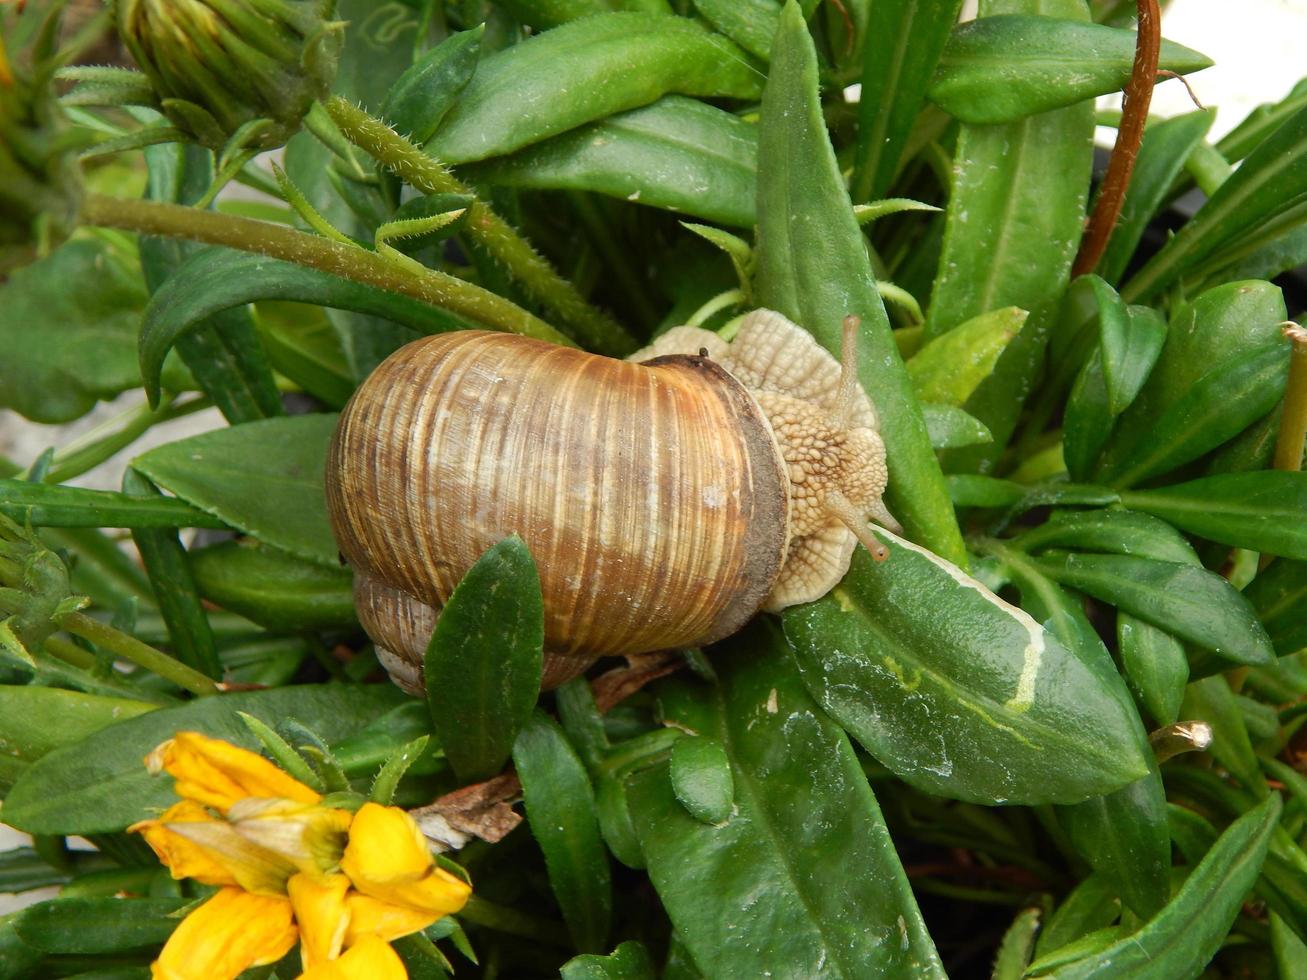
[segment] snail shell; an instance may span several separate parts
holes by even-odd
[[[355,570],[355,605],[383,663],[400,686],[421,693],[420,665],[437,613],[469,567],[491,546],[513,532],[523,537],[539,569],[545,614],[545,687],[555,686],[585,670],[598,657],[706,644],[735,632],[761,608],[776,609],[825,594],[846,571],[857,536],[880,548],[864,527],[868,514],[891,521],[880,502],[887,474],[871,403],[850,376],[848,343],[845,370],[803,331],[778,314],[755,310],[729,345],[707,330],[677,327],[625,362],[507,334],[467,331],[425,337],[394,353],[362,384],[342,413],[328,460],[327,503],[340,550]]]

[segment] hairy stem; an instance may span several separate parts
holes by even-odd
[[[212,679],[159,650],[133,637],[80,612],[75,612],[64,617],[60,625],[68,632],[88,640],[117,658],[133,663],[197,695],[210,695],[219,693],[221,689]]]
[[[1085,275],[1096,267],[1105,250],[1120,213],[1143,136],[1157,73],[1160,48],[1160,13],[1157,0],[1138,0],[1137,44],[1131,79],[1126,87],[1122,115],[1109,165],[1073,268],[1073,276]]]
[[[435,270],[419,270],[359,246],[343,244],[279,224],[162,202],[131,200],[90,193],[85,200],[81,217],[87,224],[124,229],[138,233],[188,239],[270,256],[413,298],[450,311],[490,329],[511,332],[569,346],[575,344],[541,320],[507,300],[487,290]]]
[[[610,318],[589,305],[572,284],[562,277],[524,238],[485,203],[477,199],[469,209],[467,232],[469,237],[488,252],[520,283],[527,293],[574,330],[579,340],[596,350],[613,356],[629,353],[637,347],[634,339]],[[443,165],[384,123],[338,95],[326,101],[325,109],[345,137],[422,194],[450,193],[473,194]]]

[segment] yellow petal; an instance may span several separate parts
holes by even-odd
[[[152,773],[165,770],[175,777],[177,795],[212,807],[224,813],[236,801],[246,796],[284,798],[303,803],[317,803],[321,797],[316,792],[293,778],[259,755],[224,741],[193,732],[179,732],[174,738],[161,744],[146,757],[146,764]]]
[[[350,914],[346,904],[346,893],[349,888],[349,880],[342,874],[333,875],[320,882],[310,875],[297,874],[288,881],[287,890],[300,931],[302,965],[307,969],[337,957],[342,949]]]
[[[388,943],[372,936],[361,941],[341,957],[308,969],[297,980],[407,980],[407,972],[401,960]]]
[[[297,938],[290,902],[285,898],[249,894],[238,888],[228,887],[222,889],[185,918],[172,934],[152,968],[154,980],[231,980],[249,967],[276,962],[292,948]]]
[[[228,810],[227,817],[237,832],[248,840],[289,860],[300,870],[320,877],[337,867],[342,855],[353,814],[347,811],[291,801],[248,797],[233,804]]]
[[[170,825],[179,823],[210,822],[214,819],[204,807],[190,800],[183,800],[163,813],[159,818],[141,821],[129,827],[129,831],[141,833],[146,842],[169,869],[173,878],[180,879],[189,877],[210,885],[236,885],[237,881],[228,868],[211,853],[173,830]]]
[[[226,870],[245,891],[267,895],[284,895],[287,880],[297,870],[294,864],[279,854],[256,845],[239,834],[233,825],[221,820],[170,823],[165,827],[173,834],[181,837]]]
[[[384,902],[438,915],[459,911],[466,902],[471,889],[466,883],[435,866],[425,839],[411,817],[403,809],[367,803],[355,814],[341,866],[359,892]]]
[[[413,909],[388,903],[356,892],[347,895],[346,902],[349,912],[349,920],[344,942],[345,947],[351,947],[370,936],[389,941],[422,930],[439,919],[439,914]]]

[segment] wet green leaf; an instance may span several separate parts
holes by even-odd
[[[700,15],[717,30],[732,40],[747,52],[764,61],[769,60],[772,44],[778,27],[782,4],[777,0],[693,0],[693,5]]]
[[[730,817],[734,798],[734,788],[729,759],[721,743],[710,737],[698,736],[678,740],[672,747],[669,766],[669,772],[676,799],[697,819],[709,824],[718,824]]]
[[[508,153],[595,120],[649,103],[668,93],[716,97],[757,98],[764,78],[731,42],[682,17],[615,11],[582,18],[483,58],[477,71],[427,147],[434,156],[449,164],[466,163]]]
[[[932,448],[939,449],[952,448],[980,444],[992,441],[992,435],[984,425],[963,410],[953,405],[922,404],[922,410]]]
[[[514,535],[490,547],[463,577],[440,613],[425,656],[424,677],[434,729],[451,764],[465,783],[487,779],[497,774],[509,758],[520,729],[528,721],[540,690],[543,635],[543,610],[538,573],[526,545]]]
[[[1261,572],[1245,590],[1245,594],[1256,610],[1259,618],[1266,628],[1279,655],[1286,656],[1307,647],[1307,617],[1302,616],[1302,610],[1307,607],[1307,562],[1279,559]]]
[[[332,567],[338,567],[338,552],[327,518],[323,480],[328,444],[338,418],[333,414],[313,414],[258,421],[200,434],[152,449],[133,460],[132,465],[155,483],[232,526],[291,554]]]
[[[305,561],[253,539],[230,541],[191,550],[188,555],[190,571],[201,594],[209,601],[270,629],[290,630],[351,628],[356,624],[351,578],[348,570]]]
[[[1160,727],[1179,721],[1180,706],[1189,676],[1189,666],[1183,644],[1168,632],[1127,613],[1119,612],[1117,618],[1118,649],[1123,673],[1136,698]]]
[[[1198,680],[1188,686],[1181,710],[1185,718],[1206,721],[1212,728],[1212,742],[1208,750],[1216,760],[1236,778],[1245,789],[1260,797],[1266,794],[1267,788],[1244,720],[1235,695],[1224,677],[1217,675]]]
[[[981,17],[954,28],[927,92],[933,102],[967,124],[1005,123],[1121,90],[1130,78],[1136,46],[1135,32],[1057,17],[1011,14]],[[1183,46],[1163,40],[1158,67],[1181,75],[1212,66],[1212,60]]]
[[[713,653],[720,686],[686,679],[662,686],[658,694],[666,717],[722,744],[731,762],[737,810],[721,825],[708,825],[692,817],[674,796],[667,764],[658,764],[628,778],[631,811],[652,879],[684,947],[704,976],[761,976],[765,973],[853,978],[904,975],[940,978],[944,975],[873,796],[846,736],[811,702],[790,662],[783,639],[769,626],[760,624]]]
[[[652,960],[646,948],[638,941],[630,940],[621,944],[608,956],[589,954],[576,957],[564,964],[560,971],[562,980],[654,980],[656,974]]]
[[[1097,551],[1113,554],[1142,556],[1165,561],[1199,565],[1198,557],[1186,539],[1164,520],[1134,511],[1113,508],[1082,511],[1063,510],[1053,513],[1048,520],[1014,539],[1013,543],[1030,552],[1035,552],[1051,548]]]
[[[513,761],[522,784],[528,823],[545,856],[550,882],[576,947],[584,952],[604,950],[612,916],[611,871],[595,817],[593,791],[584,767],[555,721],[538,711],[522,729],[513,748]]]

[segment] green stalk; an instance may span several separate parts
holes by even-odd
[[[526,240],[483,201],[477,200],[470,206],[467,227],[469,236],[488,251],[523,287],[528,293],[570,327],[586,345],[605,354],[622,355],[637,349],[635,340],[613,320],[589,305],[570,282],[563,278]],[[439,193],[472,194],[471,190],[451,174],[446,167],[384,123],[338,95],[325,102],[326,111],[345,137],[419,192],[430,195]]]
[[[211,406],[212,402],[206,398],[197,398],[178,406],[166,403],[153,410],[145,403],[130,409],[100,426],[83,438],[71,443],[55,455],[53,463],[45,475],[44,482],[61,483],[79,476],[106,461],[128,446],[156,424],[183,417]]]
[[[1281,424],[1276,443],[1273,465],[1275,469],[1292,472],[1301,470],[1305,444],[1307,444],[1307,330],[1295,324],[1285,324],[1282,329],[1284,334],[1292,343],[1290,367],[1283,408]]]
[[[88,193],[80,215],[86,224],[118,228],[145,234],[189,239],[277,258],[413,298],[464,316],[487,328],[515,333],[573,347],[574,343],[540,319],[494,293],[435,270],[423,270],[400,263],[362,247],[335,242],[279,224],[162,202],[123,199]]]
[[[115,657],[135,664],[159,676],[196,695],[210,695],[220,693],[221,689],[212,679],[159,650],[133,637],[80,612],[74,612],[62,618],[61,627],[68,632],[86,639]]]

